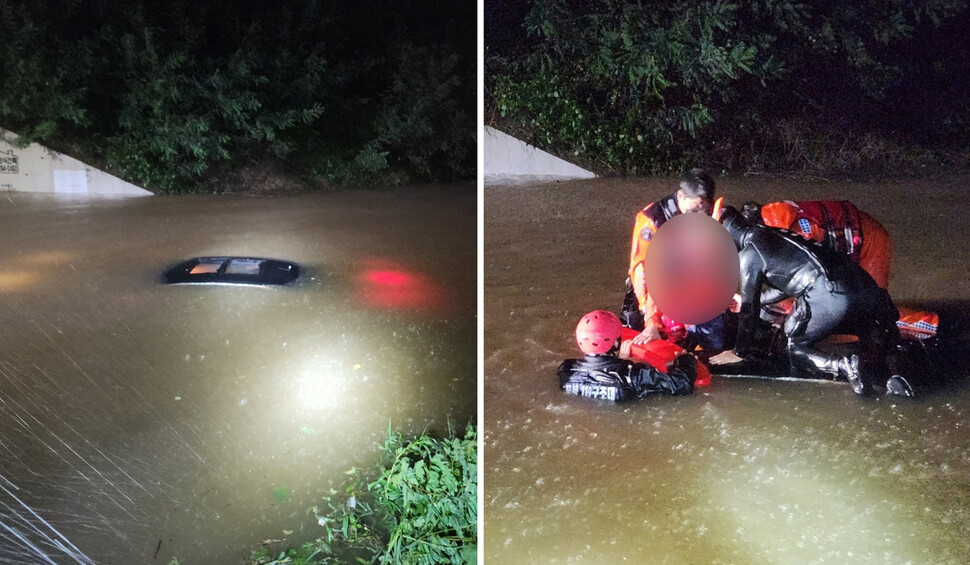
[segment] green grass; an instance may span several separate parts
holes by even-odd
[[[320,529],[318,539],[297,547],[260,547],[251,554],[250,565],[290,565],[348,563],[404,563],[423,564],[446,563],[475,563],[477,556],[477,429],[468,423],[462,436],[452,430],[445,439],[423,435],[409,439],[390,430],[382,449],[382,463],[374,469],[351,469],[345,472],[347,478],[339,489],[331,489],[321,502],[307,511]]]

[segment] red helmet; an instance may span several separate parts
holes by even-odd
[[[584,315],[579,322],[576,329],[576,339],[579,347],[585,354],[602,354],[610,351],[621,334],[622,325],[618,317],[611,312],[603,310],[597,310]]]

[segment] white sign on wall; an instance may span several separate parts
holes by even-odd
[[[84,194],[88,192],[87,172],[76,170],[53,170],[54,186],[54,193]]]
[[[10,149],[4,152],[0,149],[0,174],[19,174],[19,158],[15,155],[13,150]]]

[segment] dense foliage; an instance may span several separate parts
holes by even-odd
[[[172,2],[101,0],[0,0],[0,125],[21,134],[23,143],[39,141],[104,166],[130,181],[165,191],[192,190],[205,180],[212,184],[243,167],[264,164],[320,184],[468,179],[475,175],[475,6],[438,0],[406,0],[389,4],[375,0],[337,4],[315,0]]]
[[[332,489],[320,505],[310,510],[322,530],[319,538],[298,548],[277,550],[264,547],[253,553],[253,565],[294,565],[336,563],[406,563],[418,565],[444,563],[475,563],[477,556],[477,431],[470,423],[462,435],[439,439],[424,435],[409,440],[391,431],[383,447],[385,462],[377,471],[350,470],[348,479],[341,490]]]
[[[970,41],[965,31],[969,19],[966,0],[866,0],[855,2],[820,0],[684,1],[564,0],[486,0],[486,121],[602,172],[640,173],[678,171],[690,163],[739,172],[751,169],[847,170],[901,166],[956,156],[966,160],[970,146]]]

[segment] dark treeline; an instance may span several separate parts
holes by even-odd
[[[388,183],[454,180],[475,178],[476,14],[474,1],[423,0],[334,2],[306,0],[133,1],[125,0],[0,0],[0,125],[21,134],[24,142],[39,141],[105,167],[132,182],[165,191],[191,190],[239,180],[239,171],[247,168],[282,172],[311,186],[369,182]]]
[[[602,173],[664,173],[681,170],[687,163],[702,163],[715,170],[735,172],[867,173],[892,174],[917,172],[931,166],[966,166],[970,149],[970,19],[966,0],[829,0],[673,1],[485,0],[486,121]]]

